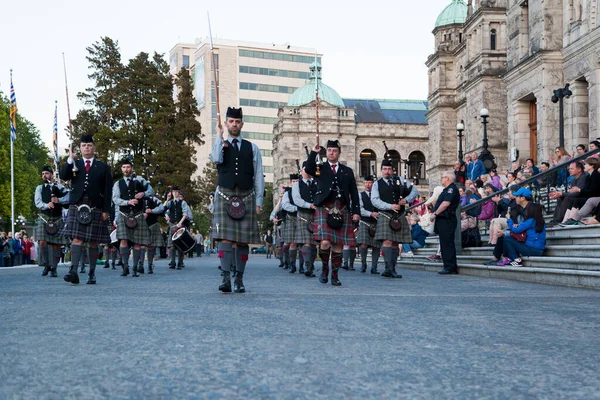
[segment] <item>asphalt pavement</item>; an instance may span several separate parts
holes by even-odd
[[[355,272],[341,271],[342,287],[334,287],[278,268],[277,260],[251,254],[244,281],[247,294],[223,294],[217,291],[220,279],[216,256],[188,259],[184,270],[168,270],[166,260],[157,261],[154,275],[121,278],[118,270],[97,269],[98,285],[85,285],[86,275],[78,286],[62,281],[66,268],[59,268],[59,278],[40,277],[41,267],[0,269],[0,399],[209,399],[232,398],[271,399],[561,399],[600,399],[600,291],[463,276],[443,276],[423,271],[401,271],[405,278],[396,280]]]

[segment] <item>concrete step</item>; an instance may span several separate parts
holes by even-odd
[[[557,257],[597,257],[600,249],[597,245],[548,245],[544,253],[544,256]],[[463,255],[476,255],[483,254],[487,255],[491,254],[493,247],[489,246],[474,248],[463,248]],[[426,256],[430,254],[430,252],[426,252]],[[414,254],[421,254],[421,251]],[[597,262],[600,264],[600,258]]]

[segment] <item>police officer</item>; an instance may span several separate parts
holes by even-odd
[[[442,275],[451,274],[458,274],[455,241],[455,235],[458,222],[456,212],[460,202],[460,195],[457,187],[455,184],[455,176],[454,172],[444,172],[442,175],[442,185],[444,188],[437,200],[431,220],[435,221],[434,230],[439,236],[441,250],[444,267],[438,273]]]

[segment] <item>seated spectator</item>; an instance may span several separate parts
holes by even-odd
[[[516,215],[520,215],[521,208],[517,204],[514,195],[511,193],[501,196],[495,196],[492,200],[496,205],[498,217],[491,220],[489,231],[490,236],[489,243],[492,244],[496,244],[499,232],[502,230],[507,229],[507,219],[505,215],[513,213]]]
[[[468,180],[470,179],[474,163],[472,161],[471,154],[466,154],[464,158],[464,160],[466,168],[466,179]]]
[[[481,212],[477,218],[481,221],[490,221],[497,216],[496,211],[496,204],[493,200],[488,200],[483,203],[482,207]],[[497,190],[493,185],[488,183],[484,187],[484,195],[481,197],[487,197],[491,195],[497,191]]]
[[[530,158],[526,160],[525,167],[530,170],[531,170],[530,174],[532,175],[536,175],[540,172],[538,167],[535,165],[535,161],[531,158]]]
[[[580,144],[576,146],[576,152],[573,153],[572,156],[574,158],[583,154],[587,152],[586,146],[584,144]]]
[[[465,182],[465,189],[469,189],[470,188],[475,189],[473,181],[469,179],[468,178]]]
[[[464,186],[467,176],[466,175],[466,167],[465,163],[461,161],[457,161],[455,164],[454,172],[456,177],[456,183],[457,187]]]
[[[413,242],[409,244],[402,244],[402,255],[409,256],[414,255],[412,250],[422,248],[425,246],[425,240],[429,234],[419,226],[420,219],[419,215],[414,214],[409,217],[411,228],[411,235]]]
[[[556,184],[556,180],[557,176],[555,172],[538,179],[538,182],[541,187],[554,187]],[[550,169],[550,164],[547,162],[542,162],[541,165],[541,172],[544,172]]]
[[[498,265],[499,262],[503,261],[502,257],[504,253],[504,239],[508,229],[508,220],[511,219],[515,225],[522,222],[523,218],[522,214],[523,210],[515,201],[515,207],[512,208],[500,218],[493,219],[493,225],[490,225],[490,244],[494,244],[493,258],[483,264],[486,265]]]
[[[500,190],[504,187],[503,186],[501,179],[496,169],[492,169],[491,171],[490,169],[490,182],[496,189]]]
[[[584,168],[585,173],[589,175],[589,177],[586,182],[586,186],[582,189],[576,186],[571,188],[568,192],[579,194],[579,197],[573,200],[573,207],[577,208],[586,199],[582,207],[577,211],[575,216],[566,220],[562,225],[577,225],[584,218],[590,216],[600,203],[600,173],[598,169],[600,166],[600,160],[596,158],[591,157],[586,160]]]
[[[555,150],[555,157],[550,157],[550,160],[553,166],[564,163],[571,159],[570,155],[569,155],[564,147],[557,147]],[[567,187],[568,182],[567,181],[567,174],[564,169],[560,169],[557,173],[557,187]]]
[[[481,179],[477,179],[474,181],[474,185],[477,193],[478,193],[480,197],[483,197],[484,195],[484,190],[483,188],[484,184],[482,180]]]
[[[546,246],[546,228],[543,213],[543,209],[541,205],[531,202],[532,194],[530,190],[526,188],[521,188],[515,194],[517,203],[522,209],[523,222],[519,223],[515,223],[511,218],[507,219],[508,230],[504,233],[503,240],[503,254],[506,258],[497,264],[501,266],[508,265],[515,267],[522,266],[522,256],[542,256]],[[514,237],[520,235],[519,239]]]
[[[460,206],[462,207],[468,204],[468,199],[466,195],[466,189],[462,187],[459,187],[460,201]]]
[[[595,140],[591,142],[589,148],[590,151],[595,149],[600,148],[600,142],[599,140]],[[599,153],[595,153],[597,154],[592,155],[592,157],[599,158],[600,157]]]
[[[470,177],[469,175],[469,179],[474,180],[478,179],[480,176],[486,173],[486,170],[482,160],[478,159],[478,155],[475,151],[472,154],[472,159],[474,163],[472,171]]]
[[[587,198],[583,197],[580,192],[586,187],[588,176],[584,173],[582,164],[574,162],[569,165],[569,175],[573,178],[572,185],[569,186],[566,191],[555,191],[550,193],[549,196],[552,199],[557,199],[557,205],[555,209],[553,219],[549,225],[552,226],[561,223],[563,220],[567,210],[573,207],[577,207],[578,208],[584,205]]]
[[[516,174],[511,172],[506,173],[507,179],[506,187],[509,187],[516,184]]]
[[[520,172],[522,167],[519,161],[520,160],[513,161],[511,171],[514,176],[516,177],[517,173]]]

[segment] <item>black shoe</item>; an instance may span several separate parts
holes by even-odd
[[[169,269],[174,269],[177,267],[175,265],[169,264]]]
[[[340,281],[337,279],[332,278],[331,283],[332,286],[340,286],[342,285]]]
[[[230,274],[226,272],[223,272],[223,279],[222,284],[218,287],[220,288],[218,289],[224,293],[230,293],[232,290],[230,276]]]
[[[41,276],[47,276],[50,270],[50,268],[46,266],[41,274]]]
[[[183,266],[179,265],[175,268],[178,270],[180,270],[184,267]]]
[[[384,271],[381,275],[383,277],[389,278],[393,278],[392,274],[392,270],[386,266],[385,270]]]
[[[153,269],[150,265],[148,268],[148,274],[153,274]]]
[[[572,218],[570,218],[564,222],[563,222],[559,225],[564,226],[576,225],[580,222]]]
[[[110,266],[108,262],[105,262],[104,266],[102,267],[104,268],[106,269],[111,267]]]
[[[85,273],[86,271],[85,266],[82,266],[80,269],[79,273]]]
[[[347,263],[344,263],[341,268],[345,270],[348,270],[349,268],[349,267]]]
[[[245,293],[245,287],[242,280],[243,277],[242,274],[237,274],[235,279],[234,281],[234,285],[233,289],[234,293]]]
[[[321,274],[319,278],[320,283],[325,284],[329,283],[328,282],[328,276],[324,274]]]
[[[288,264],[284,264],[283,269],[285,270],[289,269],[289,265]]]
[[[283,268],[284,266],[284,264],[282,263],[280,263],[279,268]]]
[[[112,270],[116,270],[116,267],[114,263],[112,265]]]
[[[349,268],[350,271],[355,271],[355,269],[354,265],[350,265]]]
[[[438,274],[443,275],[454,274],[458,274],[458,271],[454,269],[454,270],[443,269],[439,271],[438,270]]]
[[[138,273],[137,269],[134,267],[132,267],[132,277],[139,277],[140,275]]]
[[[370,271],[371,274],[375,274],[378,275],[381,273],[379,272],[378,272],[376,267],[372,267]]]
[[[122,260],[118,260],[116,264],[118,266],[123,266],[123,264]]]
[[[402,275],[398,274],[397,273],[395,269],[395,268],[394,266],[391,270],[391,277],[394,278],[402,278]]]
[[[88,282],[87,280],[86,284],[96,284],[96,279],[95,275],[91,275],[88,278]]]
[[[304,274],[305,272],[304,267],[302,266],[300,266],[298,272],[300,274]]]
[[[63,277],[64,281],[69,282],[75,284],[79,284],[79,277],[77,273],[75,272],[71,273],[71,272],[69,273]]]
[[[56,269],[51,269],[50,273],[50,277],[58,277]]]
[[[365,265],[364,263],[361,267],[361,268],[360,272],[362,273],[366,273],[367,267],[366,263]]]
[[[144,274],[145,272],[144,268],[142,267],[144,266],[140,266],[139,268],[138,266],[137,272],[140,274]]]
[[[129,269],[128,267],[124,267],[121,276],[124,277],[129,275]]]
[[[296,268],[295,265],[291,267],[289,271],[290,274],[292,274],[296,272]]]

